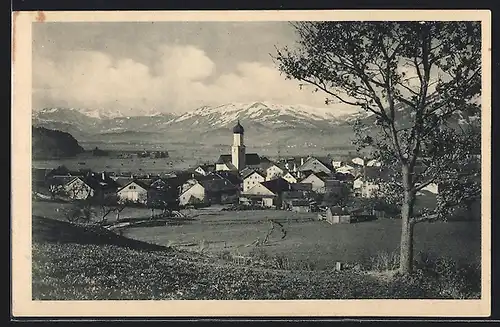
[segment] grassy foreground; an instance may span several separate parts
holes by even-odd
[[[205,299],[243,300],[248,299],[352,299],[377,298],[479,298],[479,284],[475,281],[478,276],[470,276],[470,271],[460,271],[452,265],[440,265],[442,271],[420,269],[418,273],[408,277],[363,271],[317,271],[269,269],[250,265],[236,265],[213,256],[177,250],[165,247],[150,247],[143,243],[120,237],[113,238],[103,232],[104,237],[93,237],[94,242],[83,244],[76,239],[73,243],[69,239],[73,232],[81,238],[80,227],[56,223],[59,233],[65,228],[66,243],[55,242],[54,237],[44,237],[54,232],[50,228],[52,221],[38,217],[35,226],[45,226],[34,231],[38,236],[34,237],[32,266],[33,300],[97,300],[102,299],[115,300]],[[86,231],[87,235],[100,234],[94,230]]]

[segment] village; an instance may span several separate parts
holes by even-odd
[[[33,193],[34,199],[74,202],[85,200],[97,202],[102,199],[126,206],[135,206],[161,209],[165,212],[170,212],[185,208],[197,208],[215,205],[226,205],[226,210],[271,209],[298,212],[318,212],[318,218],[332,223],[349,223],[362,217],[386,215],[390,213],[381,209],[363,207],[362,203],[357,207],[347,206],[348,199],[373,199],[381,196],[381,184],[389,178],[389,172],[378,160],[355,157],[334,158],[313,156],[280,158],[274,161],[255,153],[247,153],[244,141],[244,129],[239,120],[232,130],[233,140],[231,147],[231,154],[222,154],[216,162],[203,164],[187,170],[155,175],[144,173],[139,175],[109,172],[95,172],[89,169],[70,172],[64,165],[53,169],[33,169]],[[437,194],[437,185],[431,184],[425,188],[426,193]]]

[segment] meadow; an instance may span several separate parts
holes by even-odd
[[[396,219],[380,219],[376,221],[331,225],[326,222],[316,220],[316,213],[294,213],[285,211],[269,210],[236,212],[232,211],[202,210],[193,210],[190,215],[194,220],[173,226],[141,227],[125,229],[123,235],[130,238],[156,244],[213,253],[222,253],[227,252],[233,255],[249,256],[255,249],[254,242],[258,239],[262,242],[271,229],[270,219],[281,223],[287,234],[284,238],[279,226],[275,225],[266,245],[258,247],[264,256],[282,256],[293,264],[305,264],[316,269],[326,269],[334,267],[336,261],[348,263],[366,262],[379,254],[397,255],[400,233],[400,221]],[[471,263],[481,263],[481,231],[479,222],[454,221],[448,222],[420,223],[415,226],[415,251],[418,260],[419,255],[450,258],[458,262]]]
[[[308,269],[278,265],[276,260],[266,260],[264,266],[260,257],[253,257],[251,262],[241,264],[211,253],[187,251],[173,247],[165,247],[130,239],[98,227],[80,226],[48,218],[33,216],[32,279],[32,300],[110,300],[221,299],[225,300],[266,299],[351,299],[396,298],[480,298],[480,277],[477,264],[462,266],[448,259],[437,258],[420,265],[416,273],[409,276],[394,274],[381,270],[350,269],[341,271]]]

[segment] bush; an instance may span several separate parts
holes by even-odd
[[[369,263],[368,270],[372,270],[380,272],[396,270],[399,266],[399,252],[400,251],[396,250],[392,252],[379,252],[376,256],[371,258]]]

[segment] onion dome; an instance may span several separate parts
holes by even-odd
[[[244,129],[240,123],[238,119],[238,121],[236,125],[233,129],[233,134],[244,134]]]

